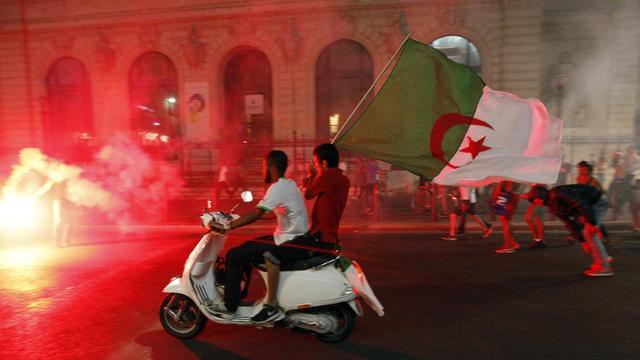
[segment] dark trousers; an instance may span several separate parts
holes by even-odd
[[[225,307],[231,312],[235,312],[239,305],[241,298],[241,282],[245,273],[250,276],[252,265],[263,263],[265,258],[269,258],[274,263],[290,261],[309,258],[311,255],[310,250],[293,247],[288,247],[287,244],[298,244],[297,238],[279,246],[275,244],[271,235],[267,235],[247,242],[228,251],[226,257],[225,291],[224,294]]]
[[[470,202],[469,200],[460,200],[462,201],[461,205],[457,207],[452,210],[456,215],[460,216],[456,232],[459,234],[464,234],[465,230],[466,220],[467,214],[476,215],[475,204]],[[485,219],[480,218],[483,223],[485,227],[489,227],[490,225]]]

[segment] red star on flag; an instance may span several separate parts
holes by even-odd
[[[464,152],[470,153],[473,159],[475,159],[480,152],[483,152],[488,150],[492,148],[484,145],[483,144],[486,137],[486,136],[481,138],[480,140],[476,141],[467,136],[468,141],[469,139],[469,144],[464,148],[459,151]]]

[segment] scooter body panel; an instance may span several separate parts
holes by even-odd
[[[167,284],[163,290],[163,293],[173,293],[182,294],[186,296],[189,296],[187,288],[185,288],[182,284],[182,278],[180,277],[175,277]]]
[[[284,271],[280,273],[280,278],[278,292],[278,299],[280,307],[286,312],[291,310],[307,308],[339,303],[349,301],[356,297],[352,287],[342,273],[333,266],[330,265],[315,269],[292,271]],[[260,274],[266,283],[267,272],[260,271]]]

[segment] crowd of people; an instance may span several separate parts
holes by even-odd
[[[242,278],[254,264],[264,263],[267,271],[267,292],[260,311],[251,318],[254,323],[274,322],[285,316],[278,305],[277,291],[282,263],[306,258],[323,253],[338,254],[339,248],[338,234],[341,217],[350,197],[361,200],[365,214],[372,212],[376,186],[380,180],[378,163],[373,159],[356,158],[356,177],[353,182],[344,174],[345,162],[341,162],[337,148],[332,144],[321,144],[314,149],[313,162],[305,165],[306,175],[300,183],[287,176],[288,158],[284,152],[274,149],[266,155],[263,161],[264,182],[268,187],[263,198],[255,208],[226,224],[212,222],[208,225],[213,231],[224,232],[248,225],[272,213],[278,219],[274,234],[260,237],[228,250],[226,257],[226,267],[224,299],[206,304],[212,315],[227,318],[233,317],[244,293],[241,288]],[[528,191],[520,184],[505,180],[493,185],[487,206],[494,218],[500,219],[503,243],[494,251],[500,254],[514,254],[522,248],[514,234],[511,222],[520,203],[529,201],[524,216],[531,234],[529,249],[541,249],[546,247],[544,235],[545,208],[566,225],[568,243],[579,242],[592,259],[592,265],[583,273],[588,276],[613,276],[612,257],[608,254],[605,244],[607,233],[604,222],[609,206],[613,203],[613,217],[617,217],[621,204],[630,199],[634,228],[638,230],[640,179],[635,179],[635,185],[631,187],[639,162],[635,149],[630,149],[622,158],[616,154],[614,179],[607,190],[594,173],[594,166],[586,161],[579,161],[574,184],[556,184],[550,188],[543,184],[530,184]],[[452,241],[466,235],[466,221],[469,216],[482,230],[482,238],[489,238],[495,226],[477,213],[478,193],[474,187],[458,187],[446,190],[451,203],[448,207],[449,231],[443,240]],[[230,199],[238,189],[245,188],[246,171],[237,163],[222,163],[218,179],[218,192],[226,191]],[[316,200],[309,218],[304,200]],[[561,180],[567,182],[569,169],[564,165]]]
[[[518,185],[510,181],[504,181],[493,185],[488,206],[491,213],[501,221],[503,242],[494,252],[502,254],[516,253],[521,247],[513,234],[511,222],[521,199],[529,202],[524,215],[525,220],[531,235],[530,249],[545,249],[544,233],[545,207],[553,217],[562,221],[566,226],[568,234],[565,239],[570,245],[578,241],[586,253],[592,257],[593,263],[583,274],[590,276],[613,276],[611,264],[613,259],[608,254],[605,245],[608,241],[608,233],[604,221],[611,207],[610,220],[617,220],[621,215],[625,204],[629,203],[629,210],[631,217],[631,225],[634,231],[640,231],[640,178],[635,177],[640,164],[637,152],[633,146],[629,146],[625,153],[618,151],[614,152],[611,159],[611,166],[614,175],[608,187],[603,186],[602,171],[598,175],[594,173],[594,164],[587,161],[581,161],[576,164],[577,175],[574,182],[569,181],[570,168],[566,163],[562,165],[559,181],[550,188],[543,184],[532,184],[527,192],[523,184]],[[481,229],[483,238],[490,234],[492,225],[475,215],[475,190],[462,187],[450,190],[452,198],[459,200],[450,210],[450,231],[442,240],[456,240],[457,236],[464,235],[464,218],[466,214],[473,214]],[[474,195],[471,200],[473,207],[469,205],[469,191]]]

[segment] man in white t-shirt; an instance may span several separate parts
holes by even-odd
[[[207,307],[214,312],[224,315],[235,313],[240,302],[241,295],[240,286],[244,269],[250,268],[252,264],[265,262],[267,269],[267,279],[268,287],[267,298],[261,311],[252,318],[253,322],[260,323],[275,321],[282,319],[284,315],[278,307],[276,295],[279,281],[279,267],[282,262],[308,258],[310,251],[297,247],[287,247],[282,245],[308,232],[308,216],[303,198],[295,182],[285,177],[288,161],[287,155],[283,152],[278,150],[273,150],[267,154],[263,164],[263,170],[266,183],[271,184],[268,189],[262,201],[251,211],[243,215],[226,226],[213,222],[209,224],[212,230],[223,232],[250,224],[259,219],[267,212],[273,212],[277,217],[277,225],[273,235],[264,236],[247,242],[228,251],[226,257],[226,265],[224,303],[215,303]]]

